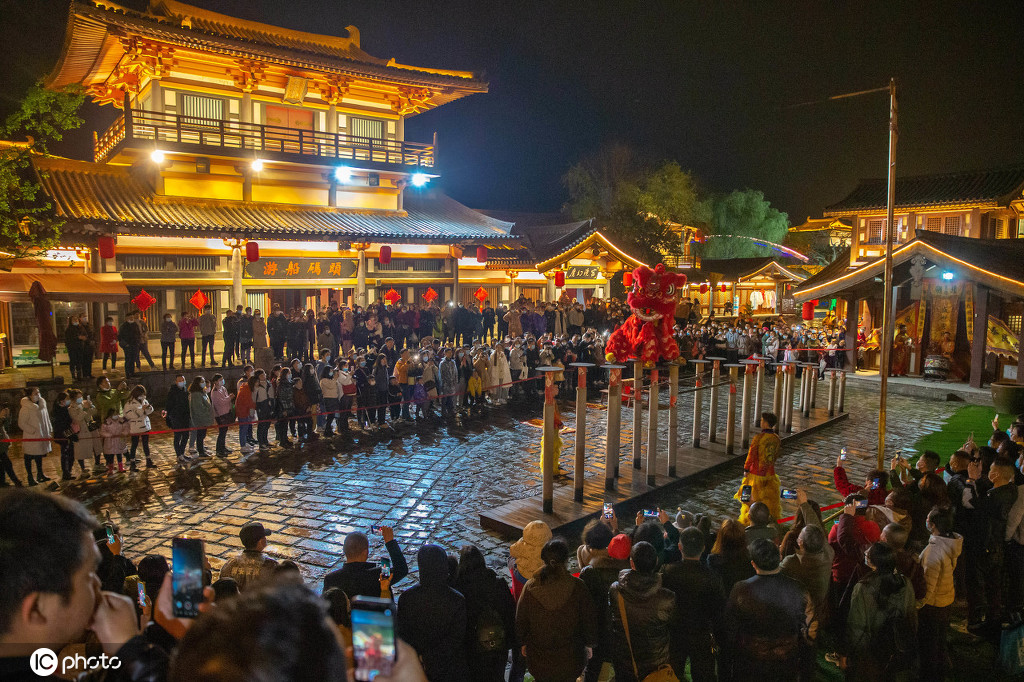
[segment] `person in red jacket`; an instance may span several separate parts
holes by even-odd
[[[254,451],[248,441],[252,439],[252,424],[256,419],[256,405],[252,396],[252,392],[258,379],[254,374],[247,382],[241,383],[235,400],[236,416],[240,425],[239,436],[240,452],[244,455],[250,454]]]
[[[100,329],[100,352],[103,353],[103,362],[102,366],[105,371],[107,367],[107,360],[111,359],[111,369],[116,368],[116,364],[118,347],[117,343],[118,333],[117,329],[113,323],[114,321],[112,317],[106,317],[104,326]]]
[[[863,486],[854,486],[849,480],[840,455],[833,472],[835,486],[838,492],[845,497],[854,494],[864,495],[869,501],[869,505],[884,505],[888,490],[888,472],[881,470],[873,470],[868,473]]]

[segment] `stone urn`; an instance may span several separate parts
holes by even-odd
[[[989,385],[994,406],[999,414],[1014,415],[1024,413],[1024,384],[1015,383],[1007,381],[998,381]]]

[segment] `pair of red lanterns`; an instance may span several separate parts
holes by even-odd
[[[380,247],[378,259],[380,263],[386,265],[391,262],[392,248],[388,244]],[[478,246],[476,252],[476,258],[479,263],[486,263],[488,258],[488,252],[487,248],[483,246]]]
[[[110,235],[102,235],[98,237],[97,244],[100,257],[104,259],[111,259],[115,257],[116,253],[116,240],[114,236]],[[258,242],[250,241],[245,244],[246,260],[251,263],[257,262],[260,259]]]

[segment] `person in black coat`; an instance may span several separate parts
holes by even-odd
[[[69,480],[73,478],[72,472],[74,461],[72,437],[76,434],[72,431],[72,420],[68,408],[71,402],[66,392],[61,392],[57,397],[54,407],[52,419],[53,435],[57,440],[60,450],[60,460],[62,472],[62,480]]]
[[[629,559],[614,558],[608,554],[614,535],[610,526],[601,519],[590,523],[584,530],[583,539],[587,556],[581,559],[582,549],[576,553],[581,563],[586,561],[579,575],[580,580],[584,583],[597,609],[598,624],[598,638],[584,675],[585,682],[597,682],[604,663],[611,661],[611,639],[608,627],[608,611],[605,607],[608,603],[608,594],[610,586],[617,580],[622,571],[629,568]],[[624,540],[628,550],[628,539],[624,535],[619,540]]]
[[[378,563],[368,562],[369,546],[367,536],[359,532],[354,532],[347,535],[344,541],[344,552],[346,560],[342,567],[327,574],[324,580],[323,591],[336,587],[342,589],[350,599],[358,596],[381,597],[381,570]],[[388,526],[381,526],[381,533],[385,548],[391,561],[392,569],[389,585],[393,586],[409,574],[407,563],[394,536],[393,529]]]
[[[235,317],[234,312],[228,309],[222,322],[222,329],[224,344],[221,367],[232,367],[235,349],[237,345],[239,336],[239,320]]]
[[[174,383],[167,392],[166,407],[162,413],[169,429],[188,429],[190,425],[190,416],[189,395],[186,389],[185,379],[183,375],[177,375]],[[189,431],[176,431],[173,435],[173,447],[180,463],[185,457],[185,450],[188,443]]]
[[[425,674],[430,682],[460,682],[474,678],[469,676],[464,647],[466,627],[466,600],[462,594],[448,586],[449,565],[447,553],[438,545],[424,545],[416,555],[421,578],[419,584],[405,591],[398,599],[397,612],[397,631],[400,638],[412,646],[421,658]]]
[[[680,533],[679,548],[683,557],[682,561],[668,564],[662,567],[662,586],[675,593],[677,605],[685,605],[685,608],[677,608],[671,630],[672,638],[671,647],[672,666],[681,680],[689,657],[692,682],[714,681],[716,678],[712,634],[719,624],[718,620],[724,608],[726,599],[721,579],[700,560],[705,548],[705,535],[700,529],[691,526]]]
[[[515,614],[515,602],[507,583],[488,567],[480,550],[472,545],[464,545],[460,553],[454,586],[466,599],[466,633],[465,650],[468,661],[470,679],[480,682],[503,682],[509,650],[518,646],[514,640]]]

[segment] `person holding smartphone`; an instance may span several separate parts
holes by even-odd
[[[369,553],[369,541],[366,534],[354,531],[346,536],[344,542],[344,552],[346,560],[342,567],[327,574],[324,580],[323,591],[333,587],[340,587],[350,599],[358,596],[379,597],[381,593],[381,567],[377,564],[368,561]],[[408,575],[408,565],[394,536],[394,529],[389,526],[380,526],[379,531],[388,555],[391,560],[391,577],[389,587],[397,583]]]

